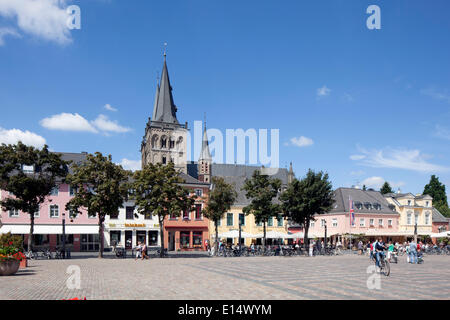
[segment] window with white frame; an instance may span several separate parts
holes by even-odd
[[[59,206],[57,205],[50,205],[49,210],[50,208],[50,218],[55,218],[59,217]]]
[[[76,190],[76,188],[71,186],[69,186],[69,192],[70,196],[75,196]]]
[[[429,207],[429,201],[426,201],[426,207]]]
[[[365,219],[363,218],[361,218],[359,219],[360,223],[360,227],[365,227]]]
[[[38,208],[38,210],[34,212],[34,216],[35,218],[40,216],[40,211]]]
[[[9,217],[19,217],[19,210],[15,209],[11,209],[13,210],[9,210]]]
[[[393,220],[392,219],[388,219],[388,226],[391,227],[392,227],[393,223]]]
[[[337,227],[338,225],[338,223],[337,218],[333,218],[332,221],[332,225],[333,227]]]
[[[414,214],[415,222],[415,224],[418,224],[419,215],[416,211]]]
[[[383,226],[383,219],[379,219],[378,222],[379,226]]]
[[[321,227],[324,227],[325,225],[325,220],[323,219],[321,219]]]
[[[56,187],[52,188],[50,195],[54,196],[58,196],[59,191],[59,187],[58,186],[54,186]]]
[[[412,214],[411,213],[407,213],[407,224],[410,225],[412,224]]]
[[[408,200],[408,206],[411,206],[411,200]]]
[[[227,213],[227,226],[233,226],[233,213]]]
[[[370,219],[369,222],[370,220],[370,226],[374,226],[374,219]]]
[[[430,224],[430,214],[428,211],[425,215],[425,223],[426,225]]]
[[[201,189],[195,189],[195,192],[196,196],[201,197],[199,196],[203,196],[202,195],[203,190]]]
[[[310,227],[314,227],[315,225],[315,221],[310,221]]]

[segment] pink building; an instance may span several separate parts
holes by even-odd
[[[316,215],[316,220],[311,222],[308,234],[309,238],[324,238],[325,230],[325,224],[327,229],[327,237],[332,239],[333,243],[339,240],[344,241],[347,237],[343,235],[357,235],[364,234],[369,240],[381,235],[385,239],[393,239],[398,235],[399,217],[399,213],[392,208],[380,192],[371,190],[366,191],[354,188],[337,188],[334,193],[335,202],[332,209],[329,213],[321,215]],[[354,216],[354,222],[351,226],[350,215],[350,206],[353,202]],[[292,232],[298,231],[295,226],[292,226]]]
[[[65,209],[65,205],[73,196],[73,190],[68,184],[60,184],[53,191],[46,201],[35,214],[34,241],[35,249],[44,248],[50,248],[50,250],[54,250],[56,246],[62,246],[62,224],[65,219],[66,246],[73,251],[97,251],[99,247],[98,234],[98,220],[96,216],[89,217],[86,212],[72,219],[69,213]],[[0,234],[9,232],[23,236],[25,245],[27,244],[28,234],[30,230],[30,217],[28,213],[12,210],[10,211],[0,211]],[[75,162],[79,162],[84,160],[86,155],[83,153],[62,153],[63,160],[71,160]],[[5,191],[0,189],[0,199],[14,196]]]

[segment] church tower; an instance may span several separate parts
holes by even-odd
[[[202,141],[202,147],[200,155],[198,162],[198,179],[203,182],[211,183],[211,170],[212,158],[210,153],[208,140],[206,128],[206,120],[204,124],[204,129]]]
[[[142,166],[151,163],[155,164],[160,163],[166,164],[173,161],[175,168],[187,174],[187,137],[188,129],[187,122],[184,124],[180,124],[176,116],[177,108],[174,103],[172,93],[166,61],[166,54],[164,51],[164,62],[160,82],[156,88],[155,98],[152,117],[148,119],[141,147]]]
[[[294,181],[295,176],[293,171],[292,162],[290,162],[290,165],[288,173],[288,184],[289,184]]]

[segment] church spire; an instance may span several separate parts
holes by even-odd
[[[172,93],[172,86],[171,88],[169,77],[166,60],[166,51],[164,51],[164,63],[159,86],[157,86],[157,93],[155,97],[155,103],[153,113],[153,121],[157,121],[169,123],[174,123],[178,124],[178,119],[177,121],[176,114],[177,108],[174,103]]]
[[[294,180],[295,176],[293,171],[292,162],[290,162],[290,165],[288,173],[288,183],[290,183]]]
[[[210,152],[207,134],[206,124],[206,120],[204,120],[204,128],[202,142],[202,147],[200,156],[199,160],[205,160],[211,162],[212,160],[212,158]]]

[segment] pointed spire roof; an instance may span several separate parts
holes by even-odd
[[[205,160],[212,161],[212,158],[210,152],[207,134],[206,126],[206,122],[205,120],[204,127],[202,143],[202,147],[200,156],[199,160]]]
[[[173,101],[172,90],[170,83],[168,71],[166,61],[166,56],[164,53],[164,61],[163,70],[161,76],[160,84],[157,88],[157,93],[155,97],[155,103],[153,113],[153,121],[157,121],[169,123],[174,123],[178,124],[178,121],[176,117],[176,113],[177,109]]]

